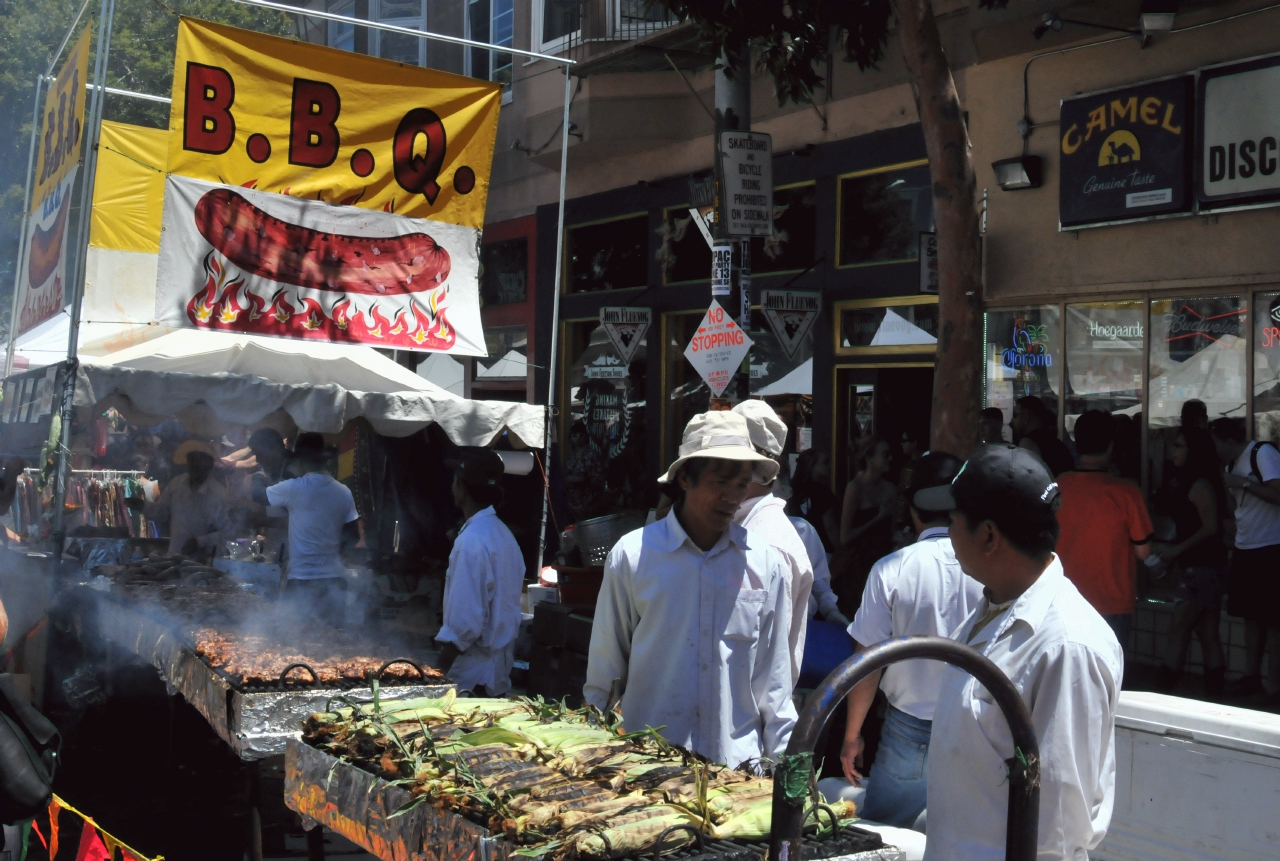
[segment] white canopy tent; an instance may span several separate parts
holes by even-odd
[[[77,376],[75,406],[79,409],[113,406],[133,424],[155,424],[174,414],[187,424],[280,425],[285,416],[300,430],[335,434],[356,417],[364,417],[380,435],[406,437],[436,423],[457,445],[486,446],[507,429],[527,448],[544,448],[545,407],[519,403],[469,400],[453,395],[370,348],[184,329],[103,357],[83,357]]]

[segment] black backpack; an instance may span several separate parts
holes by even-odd
[[[57,728],[18,692],[9,673],[0,674],[0,823],[11,825],[30,819],[47,808],[52,798],[52,787],[61,741]]]

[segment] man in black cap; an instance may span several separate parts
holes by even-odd
[[[521,621],[521,597],[525,568],[524,558],[510,529],[498,518],[495,508],[503,499],[501,484],[505,464],[496,452],[481,449],[467,454],[456,468],[452,488],[454,503],[462,510],[465,519],[450,554],[443,599],[443,624],[435,639],[441,644],[440,669],[463,690],[475,692],[482,696],[501,696],[510,691],[515,642]]]
[[[981,585],[964,574],[954,554],[948,534],[949,510],[918,501],[929,488],[946,487],[962,467],[960,459],[940,451],[926,454],[913,466],[913,483],[909,489],[910,515],[918,537],[916,542],[881,559],[870,571],[858,612],[848,630],[859,651],[895,636],[951,636],[982,599]],[[868,820],[910,828],[926,805],[926,770],[930,733],[944,663],[919,660],[894,664],[864,681],[851,693],[841,760],[846,779],[861,782],[862,728],[878,687],[883,688],[889,705],[876,758],[866,783],[866,797],[859,814]]]
[[[1110,627],[1068,580],[1056,555],[1058,488],[1044,463],[1027,450],[1005,445],[979,447],[950,486],[931,489],[917,496],[916,505],[951,508],[950,538],[963,571],[984,585],[983,600],[956,632],[956,638],[989,657],[1012,681],[1028,706],[1040,748],[1039,859],[1082,859],[1103,840],[1112,814],[1115,775],[1114,716],[1124,668],[1120,646]],[[986,688],[962,670],[946,668],[932,727],[928,766],[928,861],[1004,858],[1008,797],[1008,761],[1017,755],[1006,719]]]

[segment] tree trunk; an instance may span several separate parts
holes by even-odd
[[[977,442],[983,379],[983,327],[980,228],[976,197],[976,182],[968,134],[951,71],[943,51],[930,0],[893,0],[899,35],[924,134],[932,182],[939,266],[939,331],[932,403],[930,449],[966,457]]]

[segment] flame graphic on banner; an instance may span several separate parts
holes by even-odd
[[[279,288],[269,297],[257,295],[244,276],[234,270],[218,252],[210,251],[202,262],[207,278],[204,286],[187,302],[186,315],[195,327],[243,333],[368,344],[377,341],[389,348],[448,350],[456,343],[456,334],[448,322],[444,301],[448,288],[444,286],[431,290],[425,297],[427,308],[425,313],[415,301],[408,310],[399,310],[389,319],[376,302],[366,311],[354,306],[349,296],[336,303],[328,315],[319,302],[309,297],[298,297],[288,288]]]

